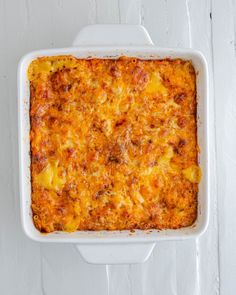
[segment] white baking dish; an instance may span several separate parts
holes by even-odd
[[[84,259],[91,263],[111,264],[116,263],[137,263],[145,261],[151,253],[156,242],[167,240],[181,240],[189,238],[195,238],[204,232],[207,226],[209,217],[209,181],[208,122],[208,73],[206,60],[200,52],[190,49],[175,49],[161,48],[154,46],[146,30],[140,26],[116,25],[95,25],[86,27],[80,32],[73,43],[73,47],[61,49],[51,49],[32,52],[24,56],[19,63],[18,74],[19,116],[19,159],[20,181],[21,215],[23,228],[27,236],[35,241],[44,242],[69,243],[75,243]],[[198,216],[194,225],[190,227],[176,230],[159,230],[145,231],[138,230],[133,233],[129,231],[76,232],[72,233],[61,232],[46,234],[41,234],[34,226],[32,221],[31,202],[30,157],[30,150],[29,133],[30,129],[29,118],[29,83],[27,77],[27,70],[28,66],[32,60],[40,56],[61,55],[64,54],[71,54],[81,58],[101,57],[102,58],[116,58],[123,55],[137,57],[145,59],[179,58],[191,60],[197,73],[197,97],[198,105],[197,109],[198,129],[198,142],[201,152],[200,151],[199,161],[203,174],[199,189],[198,202]]]

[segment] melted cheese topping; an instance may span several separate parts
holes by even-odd
[[[31,146],[32,208],[36,227],[42,232],[86,230],[160,229],[171,228],[178,228],[191,225],[197,217],[197,192],[201,174],[197,163],[196,112],[196,83],[195,73],[191,62],[178,59],[174,60],[140,60],[135,58],[103,59],[78,59],[72,56],[40,57],[31,63],[28,70],[31,94],[31,106],[30,110],[31,128],[30,134]]]
[[[199,167],[195,165],[193,166],[191,166],[183,170],[183,174],[187,180],[188,179],[190,182],[195,183],[199,183],[201,179],[201,171]]]
[[[45,168],[45,169],[38,174],[35,175],[35,181],[36,185],[40,186],[46,189],[57,191],[60,191],[63,187],[66,181],[64,175],[60,175],[60,172],[58,168],[58,161],[56,161],[52,164],[54,165],[48,164]]]

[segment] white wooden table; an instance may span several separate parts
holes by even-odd
[[[0,295],[7,295],[95,295],[117,294],[132,295],[179,295],[212,294],[235,295],[236,263],[236,100],[235,46],[236,10],[236,0],[80,0],[0,0],[0,133],[1,137],[0,150]],[[165,47],[191,47],[201,50],[207,58],[210,68],[210,76],[211,152],[212,156],[211,169],[211,215],[210,224],[206,234],[196,241],[172,242],[162,242],[157,245],[150,259],[144,265],[110,266],[96,266],[86,264],[72,245],[41,245],[31,241],[24,236],[20,223],[19,208],[18,170],[16,69],[19,58],[27,52],[37,49],[69,46],[77,32],[85,25],[96,23],[120,23],[143,24],[148,30],[153,40],[157,45]]]

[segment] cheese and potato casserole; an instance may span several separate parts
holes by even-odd
[[[196,74],[190,61],[178,59],[142,60],[136,58],[122,57],[118,59],[81,59],[71,56],[40,57],[31,63],[28,70],[30,85],[30,120],[32,206],[34,225],[42,232],[88,230],[172,229],[189,226],[193,224],[197,216],[197,204],[198,184],[200,180],[200,170],[198,166],[197,128],[196,117]]]

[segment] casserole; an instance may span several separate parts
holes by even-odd
[[[121,57],[117,59],[79,59],[73,56],[63,55],[64,56],[42,57],[31,62],[28,71],[28,78],[30,82],[30,123],[32,206],[34,224],[41,232],[91,230],[175,229],[192,225],[197,217],[197,196],[200,173],[198,165],[198,154],[196,129],[196,74],[190,61],[177,59],[151,60],[143,60],[132,57]]]
[[[21,214],[24,231],[31,239],[42,242],[58,242],[75,243],[83,257],[89,262],[94,263],[134,263],[146,261],[157,241],[164,240],[173,240],[198,237],[205,230],[208,222],[209,214],[208,210],[209,206],[209,194],[208,190],[209,182],[209,174],[208,165],[209,161],[208,144],[208,82],[207,65],[205,60],[201,53],[193,50],[181,49],[164,49],[153,46],[149,36],[143,27],[139,26],[115,25],[110,26],[100,25],[86,27],[82,30],[77,37],[72,48],[45,50],[29,53],[21,59],[18,72],[19,98],[19,147],[20,169]],[[93,57],[102,58],[117,58],[121,56],[129,56],[144,59],[153,59],[176,58],[191,60],[197,74],[197,106],[198,144],[201,151],[199,157],[199,164],[203,173],[203,176],[199,186],[198,201],[198,216],[196,221],[193,226],[174,230],[159,230],[146,231],[138,230],[133,233],[127,231],[75,232],[71,233],[61,232],[57,232],[44,235],[37,231],[32,221],[31,202],[30,161],[30,152],[29,132],[30,128],[29,117],[29,82],[27,76],[27,70],[31,61],[41,56],[55,56],[58,55],[73,55],[80,58],[89,58]],[[109,40],[109,44],[103,43],[100,40]],[[141,46],[142,42],[145,46]]]

